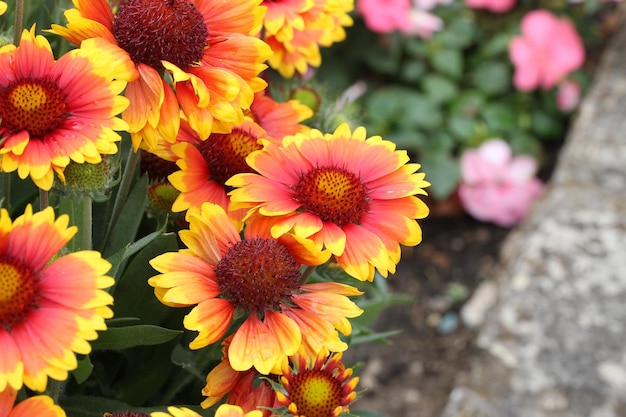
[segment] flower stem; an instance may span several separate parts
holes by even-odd
[[[4,207],[8,210],[12,209],[10,208],[11,183],[11,173],[7,172],[2,174],[2,181],[0,184],[0,208]]]
[[[305,284],[311,276],[314,271],[315,271],[316,267],[314,266],[306,266],[304,270],[301,275],[299,282],[301,284]]]
[[[120,215],[128,196],[131,186],[137,164],[139,160],[139,152],[135,152],[131,147],[124,169],[114,204],[111,216],[109,220],[103,242],[103,246],[107,241],[111,232]]]
[[[42,211],[49,206],[49,192],[45,190],[41,189],[39,189],[39,193],[40,211]]]
[[[93,226],[92,222],[93,216],[93,202],[90,196],[87,195],[82,197],[82,237],[81,246],[82,250],[92,250],[92,244]]]
[[[21,37],[21,33],[23,29],[24,5],[24,0],[16,0],[15,16],[14,33],[14,44],[17,45],[19,44]]]

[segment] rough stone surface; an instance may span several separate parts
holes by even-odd
[[[571,128],[552,180],[545,195],[524,223],[509,235],[502,250],[501,262],[489,284],[496,286],[491,309],[485,311],[484,300],[466,305],[471,309],[480,304],[477,311],[465,312],[466,317],[484,317],[479,325],[477,342],[482,351],[473,362],[470,377],[453,390],[442,417],[626,417],[626,24],[615,36],[604,55],[590,91],[586,97]]]

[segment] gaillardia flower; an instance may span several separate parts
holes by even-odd
[[[10,387],[0,392],[0,416],[5,417],[66,417],[65,411],[60,407],[54,403],[52,398],[46,395],[39,395],[30,397],[16,404],[17,392]]]
[[[44,37],[35,35],[35,27],[30,30],[24,30],[19,47],[7,45],[0,49],[0,171],[8,172],[17,171],[22,180],[29,175],[38,187],[48,191],[52,187],[55,171],[63,180],[63,169],[72,161],[79,163],[100,163],[102,154],[113,154],[117,152],[116,142],[122,138],[114,131],[128,128],[122,120],[114,117],[128,107],[128,99],[119,95],[127,84],[122,81],[113,81],[113,76],[122,63],[120,54],[100,42],[94,40],[84,43],[81,48],[70,51],[55,61],[50,45]]]
[[[309,135],[299,134],[284,138],[281,146],[267,142],[262,150],[249,154],[247,162],[257,172],[238,174],[225,183],[236,188],[230,192],[231,209],[251,208],[249,215],[258,214],[272,221],[271,233],[276,238],[287,232],[315,241],[318,247],[330,250],[346,273],[361,280],[373,280],[375,268],[384,276],[394,272],[400,257],[400,245],[417,245],[421,240],[421,229],[416,220],[425,217],[430,210],[415,194],[426,194],[424,188],[431,185],[424,180],[425,174],[416,172],[420,164],[409,163],[407,152],[395,150],[395,144],[378,136],[366,138],[366,131],[361,126],[352,132],[345,122],[332,134],[323,134],[313,128]]]
[[[289,100],[285,102],[278,102],[263,92],[255,94],[255,98],[250,109],[250,114],[254,121],[260,125],[266,132],[266,138],[280,141],[285,136],[308,132],[310,128],[300,122],[310,118],[314,115],[313,110],[296,99]]]
[[[296,71],[302,75],[306,73],[310,66],[317,67],[321,64],[320,46],[329,47],[334,43],[344,40],[346,35],[344,27],[353,25],[353,21],[349,13],[354,9],[354,0],[264,0],[262,4],[267,6],[268,10],[263,22],[265,30],[263,34],[264,39],[275,53],[268,61],[269,65],[280,73],[284,78],[291,78]]]
[[[267,380],[259,380],[260,373],[253,368],[242,372],[236,371],[232,368],[228,359],[228,348],[233,336],[229,336],[222,343],[222,352],[223,356],[221,362],[209,372],[206,378],[206,385],[202,390],[202,394],[207,397],[200,405],[204,408],[208,408],[219,402],[225,396],[227,396],[226,403],[239,406],[245,411],[253,410],[258,408],[262,409],[263,417],[270,417],[271,413],[269,409],[275,405],[276,399],[276,395],[270,384]]]
[[[215,412],[215,417],[262,417],[263,415],[260,410],[255,410],[245,413],[243,409],[237,406],[228,404],[221,404]],[[167,407],[167,413],[163,412],[155,412],[151,413],[150,417],[200,417],[202,416],[189,408],[181,407],[183,408],[175,407]]]
[[[257,75],[266,68],[264,62],[272,53],[268,45],[255,36],[261,26],[265,8],[259,6],[260,0],[233,0],[229,1],[209,0],[125,0],[114,14],[106,0],[73,0],[75,8],[66,12],[67,26],[52,25],[51,31],[78,45],[85,39],[97,37],[125,51],[130,68],[129,73],[120,75],[129,81],[125,94],[132,102],[122,116],[129,124],[135,151],[144,139],[149,150],[158,140],[163,139],[174,142],[179,126],[179,103],[193,129],[204,139],[212,132],[226,133],[233,126],[243,122],[243,110],[250,107],[254,92],[262,90],[267,84]],[[174,82],[174,89],[162,76],[165,71]]]
[[[345,367],[341,361],[343,355],[339,353],[330,356],[318,355],[314,363],[309,363],[309,357],[305,355],[297,355],[293,360],[293,366],[283,368],[283,374],[280,379],[282,387],[276,391],[277,401],[288,408],[289,414],[295,417],[336,417],[349,412],[348,406],[358,397],[355,388],[358,382],[359,377],[352,377],[353,370]]]
[[[228,349],[228,360],[235,371],[245,371],[253,367],[264,375],[274,371],[279,372],[287,357],[294,354],[303,346],[308,346],[317,351],[328,349],[335,351],[347,348],[338,338],[336,329],[349,334],[351,328],[347,318],[359,316],[362,311],[346,295],[361,294],[354,288],[340,283],[301,284],[300,267],[318,265],[327,261],[330,254],[317,249],[311,241],[287,233],[276,240],[266,233],[267,228],[253,225],[245,228],[243,240],[235,224],[220,206],[206,202],[201,209],[188,212],[189,230],[181,230],[178,235],[187,248],[161,255],[149,262],[160,274],[149,279],[148,283],[155,288],[155,294],[162,303],[175,307],[195,306],[184,318],[184,327],[199,333],[190,344],[190,349],[198,349],[218,341],[224,337],[235,318],[244,317],[243,323],[235,330]]]
[[[109,306],[114,299],[102,289],[112,286],[114,279],[104,274],[110,269],[110,265],[97,251],[80,251],[55,258],[77,231],[76,227],[68,227],[69,217],[65,214],[56,219],[51,207],[33,214],[30,204],[22,215],[12,222],[6,209],[0,210],[0,352],[0,392],[8,388],[19,389],[24,385],[33,390],[42,391],[46,389],[48,376],[57,380],[67,380],[68,372],[78,367],[75,353],[88,354],[92,350],[88,341],[97,339],[97,330],[106,330],[105,319],[112,317],[113,313]]]
[[[230,200],[227,193],[231,188],[226,188],[225,183],[229,178],[238,173],[245,172],[253,172],[246,162],[246,157],[252,152],[262,148],[260,140],[265,137],[266,133],[258,124],[246,118],[242,124],[234,127],[230,133],[212,133],[207,140],[201,140],[196,135],[193,140],[193,133],[182,138],[183,140],[170,148],[176,157],[176,165],[181,169],[168,176],[169,181],[180,192],[172,207],[172,211],[181,212],[191,208],[199,209],[204,202],[210,202],[220,205],[224,210],[228,211]],[[229,213],[234,219],[241,220],[246,213],[242,210],[237,212]]]

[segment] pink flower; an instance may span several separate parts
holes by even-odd
[[[535,176],[538,167],[534,158],[527,156],[521,156],[513,157],[511,149],[507,143],[500,139],[493,139],[485,142],[477,148],[466,151],[461,157],[461,180],[458,190],[458,194],[462,205],[469,214],[481,221],[490,221],[502,227],[510,227],[521,221],[528,213],[533,203],[541,194],[543,190],[543,185]]]
[[[561,111],[566,112],[571,111],[577,107],[580,101],[581,95],[581,90],[580,86],[577,82],[570,80],[565,80],[559,84],[556,100],[557,106]]]
[[[366,25],[371,31],[379,33],[390,33],[396,30],[406,27],[410,24],[408,16],[411,6],[411,0],[358,0],[357,6],[357,10],[362,16]]]
[[[413,3],[409,0],[359,0],[357,4],[357,11],[362,15],[365,24],[371,31],[379,33],[390,33],[397,30],[407,35],[417,35],[424,38],[428,38],[436,31],[442,28],[443,22],[440,18],[427,11],[439,4],[444,4],[451,0],[417,0]]]
[[[515,67],[514,77],[513,81],[516,88],[522,91],[529,91],[539,87],[545,90],[552,88],[567,75],[581,66],[585,59],[585,49],[581,39],[570,19],[560,18],[546,10],[537,10],[527,13],[521,20],[521,36],[514,37],[509,46],[509,55]]]
[[[465,0],[466,5],[471,8],[477,8],[486,9],[492,12],[497,13],[503,13],[508,11],[512,9],[516,4],[516,0]]]

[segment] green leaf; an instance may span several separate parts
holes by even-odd
[[[449,101],[458,94],[458,89],[457,84],[446,77],[439,74],[430,73],[424,76],[421,80],[421,87],[432,101],[436,103],[441,103]]]
[[[481,108],[485,102],[485,98],[484,94],[476,90],[464,90],[456,99],[452,101],[450,108],[450,115],[460,115],[471,118],[475,118],[480,114]]]
[[[430,57],[431,64],[436,70],[449,77],[456,80],[460,79],[463,72],[463,58],[461,52],[455,49],[444,49],[436,52]]]
[[[479,65],[474,72],[472,77],[476,88],[488,95],[495,95],[507,92],[511,89],[511,69],[506,63],[497,61],[486,61]]]
[[[78,365],[76,369],[72,373],[78,384],[81,384],[87,380],[91,374],[94,367],[90,360],[89,356],[86,356],[78,361]]]
[[[121,213],[114,227],[103,251],[104,258],[108,258],[124,247],[130,245],[135,239],[136,234],[144,214],[145,207],[147,206],[148,200],[147,191],[148,179],[147,175],[143,175],[137,182],[132,189]]]
[[[425,63],[421,60],[412,59],[405,62],[402,66],[400,74],[401,79],[407,82],[417,82],[423,76],[426,71],[426,67]]]
[[[517,127],[518,115],[514,108],[504,105],[501,103],[491,103],[484,106],[482,110],[482,115],[489,129],[495,133],[493,134],[498,134],[505,135]]]
[[[174,252],[178,250],[178,243],[175,234],[171,233],[158,236],[136,254],[122,273],[115,286],[113,294],[115,298],[114,309],[115,317],[135,317],[140,319],[142,323],[157,324],[164,324],[164,320],[173,315],[182,314],[176,309],[165,306],[155,297],[153,288],[149,286],[147,280],[158,273],[150,266],[149,261],[157,256],[167,252]]]
[[[117,350],[124,349],[136,346],[145,346],[156,345],[168,342],[180,335],[183,331],[169,329],[152,325],[134,325],[136,326],[116,327],[110,328],[103,332],[100,332],[97,340],[91,342],[93,349],[108,350]]]
[[[561,119],[539,109],[537,109],[532,112],[531,117],[532,129],[540,138],[544,139],[561,138],[564,128],[564,124]]]
[[[421,171],[426,173],[426,180],[432,184],[428,189],[428,191],[435,199],[442,200],[448,197],[456,188],[458,184],[460,173],[459,162],[448,153],[440,152],[438,153],[428,153],[421,155],[420,163],[422,164]]]

